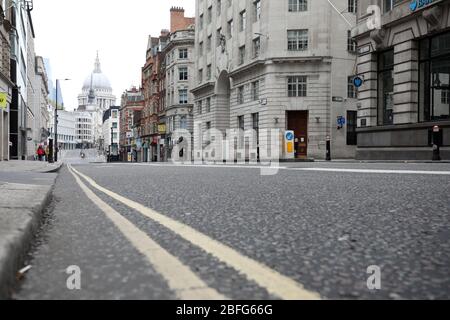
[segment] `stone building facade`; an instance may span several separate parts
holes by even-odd
[[[172,29],[166,47],[164,48],[165,64],[165,86],[166,96],[165,101],[166,123],[166,136],[167,156],[168,160],[171,156],[174,145],[179,141],[174,140],[173,133],[177,130],[186,130],[193,134],[193,95],[190,90],[193,88],[195,73],[195,67],[194,63],[195,49],[194,45],[195,35],[195,31],[194,27],[195,19],[184,17],[184,10],[181,8],[171,8],[171,23]]]
[[[142,88],[144,103],[144,108],[141,114],[141,119],[144,127],[140,129],[142,136],[141,136],[144,154],[142,158],[144,162],[153,161],[160,161],[166,159],[166,148],[165,141],[166,129],[165,106],[166,93],[165,74],[165,56],[164,52],[170,33],[168,29],[163,29],[159,37],[153,37],[149,36],[146,57],[146,63],[142,70]]]
[[[28,58],[28,45],[32,41],[34,34],[29,33],[32,29],[31,14],[33,7],[33,1],[22,2],[16,1],[9,1],[10,9],[10,19],[11,27],[10,34],[11,56],[11,80],[14,84],[12,91],[11,102],[9,108],[9,123],[10,159],[15,160],[25,160],[27,157],[27,146],[28,134],[31,130],[27,122],[29,116],[27,66]]]
[[[104,113],[103,118],[103,128],[104,146],[104,150],[103,148],[104,153],[115,157],[119,157],[119,149],[120,127],[120,106],[112,106]]]
[[[10,74],[10,63],[11,49],[9,37],[9,28],[7,29],[5,21],[10,21],[11,10],[6,10],[10,5],[9,1],[4,0],[0,2],[0,92],[2,101],[0,101],[0,127],[0,161],[9,160],[9,125],[10,105],[12,97],[12,89],[14,85],[11,81]]]
[[[134,131],[135,125],[135,121],[134,116],[136,111],[142,111],[144,107],[144,101],[141,89],[134,87],[124,92],[121,99],[120,114],[120,119],[119,123],[120,129],[120,159],[125,162],[132,161],[137,158],[137,139],[141,137],[136,136]]]
[[[434,126],[439,126],[442,159],[450,159],[450,20],[449,1],[439,1],[400,0],[382,1],[359,0],[358,25],[352,33],[356,38],[358,46],[358,74],[364,80],[359,90],[358,123],[358,146],[357,159],[432,160],[432,130]]]
[[[333,156],[337,158],[354,158],[356,147],[356,94],[351,80],[355,74],[355,46],[350,37],[351,29],[356,23],[356,1],[334,0],[332,5],[326,0],[281,0],[277,1],[255,0],[232,1],[226,0],[196,0],[196,37],[195,41],[196,59],[196,84],[192,91],[195,97],[194,117],[195,125],[194,131],[204,133],[210,128],[216,128],[224,132],[228,129],[260,130],[265,129],[294,130],[296,145],[295,157],[299,159],[315,158],[322,159],[326,156],[326,139],[331,137]],[[345,125],[337,125],[337,118],[345,120]],[[283,148],[282,158],[288,157]],[[247,156],[254,159],[257,154]],[[204,139],[199,144],[206,145]]]

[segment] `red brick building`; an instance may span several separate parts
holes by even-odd
[[[163,29],[159,37],[153,37],[149,36],[146,54],[146,62],[142,70],[142,83],[143,103],[144,107],[141,116],[141,126],[139,129],[142,146],[141,153],[138,158],[144,162],[157,161],[167,161],[169,154],[168,142],[166,138],[167,125],[166,120],[166,48],[170,40],[171,33],[178,30],[182,30],[195,23],[195,18],[186,18],[184,15],[184,8],[172,7],[170,11],[171,19],[171,31]]]
[[[149,36],[146,58],[146,63],[142,69],[142,86],[144,105],[142,116],[144,118],[141,138],[143,143],[142,153],[142,158],[144,162],[151,161],[164,161],[165,157],[164,144],[165,127],[164,110],[164,100],[165,96],[164,87],[165,76],[164,67],[164,57],[162,50],[166,45],[170,32],[167,30],[162,30],[160,36],[156,38]]]
[[[135,119],[135,112],[144,110],[144,101],[141,89],[134,87],[123,93],[121,101],[120,118],[120,155],[122,161],[127,162],[131,160],[136,162],[137,158],[137,153],[141,142],[137,134],[136,129],[140,119]]]

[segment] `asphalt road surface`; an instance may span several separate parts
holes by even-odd
[[[450,164],[393,164],[313,163],[287,165],[275,175],[263,176],[258,168],[234,167],[208,167],[137,164],[80,164],[63,168],[58,178],[52,204],[29,260],[32,267],[15,294],[16,299],[270,299],[450,299]],[[68,290],[69,266],[77,266],[80,271],[80,290]],[[372,265],[379,269],[380,287],[369,289],[367,281],[373,274],[367,271]]]

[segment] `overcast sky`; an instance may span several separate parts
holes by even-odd
[[[61,83],[66,110],[72,110],[77,107],[77,97],[81,90],[84,81],[93,69],[97,50],[100,55],[102,70],[111,81],[118,105],[123,91],[133,85],[140,86],[141,67],[145,64],[145,57],[148,35],[158,36],[162,29],[170,29],[170,6],[180,6],[186,8],[186,16],[195,16],[195,0],[132,0],[122,1],[100,0],[34,0],[34,8],[32,15],[36,37],[35,40],[36,54],[50,59],[53,77],[61,79],[70,78],[69,82]]]

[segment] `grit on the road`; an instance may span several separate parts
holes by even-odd
[[[194,167],[141,164],[94,164],[74,165],[73,175],[67,166],[60,172],[54,192],[54,200],[29,262],[33,267],[13,298],[22,299],[176,299],[180,296],[165,276],[158,261],[148,259],[126,231],[120,229],[105,212],[127,221],[142,237],[154,240],[155,252],[162,252],[175,260],[180,272],[191,271],[191,276],[206,285],[210,292],[231,299],[273,299],[290,297],[280,287],[280,283],[302,287],[306,293],[317,294],[323,299],[450,299],[450,164],[345,164],[316,163],[312,164],[293,164],[271,176],[262,176],[258,168],[230,167]],[[73,265],[80,266],[82,289],[73,291],[66,289],[66,268]],[[367,286],[367,268],[374,265],[381,267],[381,290],[369,290]],[[107,194],[90,184],[84,175],[118,196]],[[98,199],[96,203],[81,189],[79,181]],[[273,276],[273,284],[263,280],[266,275]],[[152,209],[147,217],[140,208]],[[106,210],[99,202],[105,203],[111,208]],[[176,229],[179,223],[188,227]],[[130,208],[136,203],[142,206]]]

